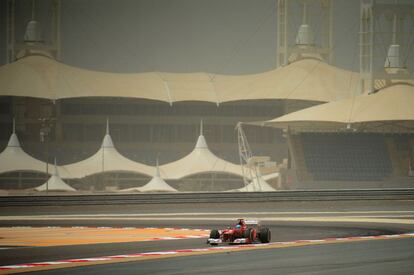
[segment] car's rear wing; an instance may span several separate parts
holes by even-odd
[[[258,225],[261,223],[257,220],[245,220],[245,224],[248,225]]]

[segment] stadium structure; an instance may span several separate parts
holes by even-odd
[[[0,164],[0,189],[34,188],[47,182],[48,174],[57,175],[76,190],[145,190],[144,186],[168,186],[175,191],[215,191],[219,190],[268,191],[275,189],[357,187],[386,186],[392,183],[411,184],[414,143],[412,122],[414,118],[410,104],[414,90],[413,77],[404,66],[403,51],[408,49],[398,35],[406,25],[402,20],[412,20],[413,5],[407,5],[361,1],[360,31],[360,73],[340,69],[332,65],[333,43],[333,1],[325,0],[293,1],[295,0],[277,0],[277,68],[267,72],[244,75],[225,75],[206,73],[170,73],[158,72],[123,74],[91,71],[67,65],[60,61],[60,1],[52,0],[51,33],[48,43],[40,36],[38,23],[34,15],[28,22],[23,41],[16,39],[15,0],[8,0],[7,5],[7,51],[9,64],[0,67],[0,109],[1,141],[6,149],[0,155],[18,151],[19,158],[30,160],[32,164],[18,161],[7,163],[8,157]],[[383,40],[385,35],[389,35],[389,52],[383,56],[386,71],[378,72],[374,52],[379,35]],[[255,155],[268,156],[258,163],[260,177],[245,176],[244,168]],[[375,24],[380,20],[390,23],[390,32],[378,31]],[[270,127],[243,126],[236,135],[235,127],[239,122]],[[301,6],[301,22],[294,22],[292,14]],[[54,173],[49,172],[53,158],[59,161]],[[266,178],[272,186],[264,182],[265,190],[257,190]],[[317,35],[313,33],[314,26],[322,26]],[[154,159],[159,159],[160,165],[154,165]],[[16,134],[21,138],[23,146],[18,142]],[[204,121],[203,132],[200,125],[200,120]],[[107,123],[109,117],[110,131]]]
[[[323,104],[294,112],[266,121],[255,122],[250,124],[283,129],[286,134],[291,155],[294,164],[289,174],[288,187],[293,188],[308,189],[317,188],[373,188],[412,187],[414,172],[414,107],[414,78],[405,65],[410,54],[401,50],[407,50],[410,43],[404,47],[402,34],[414,34],[405,31],[407,20],[413,23],[412,13],[414,8],[413,4],[402,4],[368,1],[361,1],[360,26],[360,91],[349,98]],[[384,43],[389,44],[380,71],[374,66],[379,61],[375,54],[379,47],[385,47]],[[381,30],[381,21],[390,24],[388,33]]]

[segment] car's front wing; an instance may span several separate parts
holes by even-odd
[[[231,244],[243,244],[250,243],[249,240],[250,239],[244,238],[238,238],[233,241],[234,242],[228,242]],[[219,239],[209,238],[207,241],[208,244],[212,244],[212,245],[216,244],[220,244],[223,243],[222,239]]]

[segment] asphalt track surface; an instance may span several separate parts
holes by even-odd
[[[76,245],[53,247],[29,247],[0,250],[1,265],[9,265],[21,263],[51,261],[69,259],[84,258],[144,252],[161,251],[179,249],[209,247],[206,243],[206,239],[186,239],[184,240],[152,241],[146,242],[117,243],[86,245]],[[378,235],[395,233],[398,231],[391,229],[385,230],[380,228],[374,229],[369,227],[351,228],[347,228],[340,224],[328,226],[321,224],[284,224],[266,223],[270,228],[272,232],[272,241],[291,241],[303,239],[320,239],[330,237],[340,238],[341,237]],[[212,222],[208,224],[200,224],[195,227],[204,228],[225,228],[228,224]],[[119,223],[111,223],[107,221],[106,226],[119,226]],[[137,226],[145,226],[149,224],[134,224]],[[160,224],[157,226],[170,226],[170,224]],[[397,232],[402,234],[402,231]]]
[[[272,231],[272,241],[290,241],[304,239],[319,239],[331,237],[365,236],[414,232],[413,224],[370,222],[350,222],[298,221],[278,221],[270,218],[291,217],[355,217],[372,217],[412,221],[414,214],[414,201],[390,201],[351,202],[266,203],[261,204],[189,205],[166,205],[106,207],[37,207],[33,208],[17,207],[2,208],[0,216],[14,216],[26,218],[12,220],[4,219],[0,220],[0,226],[111,226],[115,227],[130,226],[182,227],[193,228],[222,228],[228,226],[232,218],[241,217],[240,213],[247,212],[254,216],[263,218]],[[37,272],[31,274],[107,274],[113,272],[122,274],[275,274],[414,274],[414,237],[405,239],[365,241],[258,250],[230,252],[215,254],[188,256],[79,267]],[[93,257],[190,248],[206,248],[205,239],[179,240],[63,246],[55,247],[29,247],[0,250],[0,261],[1,265]],[[75,219],[80,214],[98,218]],[[68,219],[57,219],[62,215],[75,215]],[[205,215],[190,215],[201,212]],[[45,219],[36,219],[43,215]]]
[[[260,250],[226,253],[226,255],[218,254],[182,257],[126,263],[103,265],[31,273],[34,274],[155,274],[238,274],[242,275],[253,274],[383,274],[412,274],[414,270],[414,239],[403,240],[363,242],[344,244],[338,244],[320,245],[269,250]]]

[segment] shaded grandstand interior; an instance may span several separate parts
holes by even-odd
[[[213,173],[201,173],[189,176],[179,180],[165,181],[169,184],[174,188],[180,191],[222,191],[235,189],[240,188],[244,185],[242,177],[235,175],[224,173],[211,172]]]
[[[106,172],[85,177],[81,179],[65,179],[64,181],[77,190],[102,191],[113,191],[137,187],[141,187],[148,183],[151,179],[151,177],[135,173],[125,172]],[[201,173],[193,175],[177,180],[165,180],[170,186],[180,191],[221,191],[239,188],[243,186],[243,179],[239,176],[223,173],[211,172],[213,173]]]
[[[0,125],[1,129],[0,140],[1,150],[5,148],[12,131],[12,120],[16,118],[16,132],[24,151],[37,159],[53,163],[55,156],[58,166],[80,161],[93,155],[99,150],[106,130],[106,119],[109,118],[110,134],[119,153],[132,160],[154,166],[158,156],[160,165],[175,161],[187,155],[193,150],[200,132],[200,121],[203,120],[203,132],[210,150],[220,158],[238,164],[239,160],[237,140],[235,126],[240,121],[256,121],[271,118],[283,114],[287,109],[298,108],[309,103],[298,101],[288,105],[279,100],[257,100],[230,102],[217,105],[205,102],[177,102],[172,105],[162,102],[149,100],[126,98],[78,98],[59,100],[54,102],[44,99],[6,96],[0,99]],[[79,179],[63,179],[66,183],[78,190],[92,190],[96,191],[115,190],[143,186],[152,178],[134,173],[112,172],[94,175]],[[226,174],[214,173],[196,175],[167,183],[173,187],[183,191],[200,191],[236,189],[242,187],[243,181],[240,177]],[[246,129],[246,135],[255,153],[261,155],[269,155],[273,161],[281,162],[287,155],[286,140],[279,129],[262,128],[260,129]],[[22,189],[35,187],[47,181],[46,175],[22,171],[0,175],[0,180],[3,189]],[[52,118],[49,135],[42,143],[39,134],[42,128],[41,118]]]
[[[33,171],[14,171],[0,174],[0,189],[31,189],[36,187],[46,182],[49,177],[46,173],[42,173]]]
[[[136,173],[128,172],[106,172],[92,175],[79,179],[64,179],[65,182],[74,188],[78,190],[104,191],[117,190],[135,187],[144,185],[150,181],[151,177],[144,175]]]
[[[121,154],[133,160],[151,165],[159,155],[160,165],[182,158],[192,150],[199,134],[200,120],[204,120],[204,135],[211,151],[223,159],[237,163],[239,159],[235,126],[239,121],[268,119],[283,114],[285,106],[280,100],[255,100],[224,103],[219,105],[203,102],[177,102],[171,106],[164,102],[126,98],[81,98],[58,100],[54,104],[48,100],[32,98],[0,97],[0,106],[8,106],[0,111],[0,127],[5,130],[0,133],[0,146],[4,149],[11,134],[13,117],[16,117],[16,130],[24,150],[34,157],[44,161],[48,158],[52,163],[55,156],[59,165],[77,162],[94,154],[99,148],[105,133],[106,119],[110,120],[110,133],[116,147]],[[257,154],[270,154],[272,159],[280,162],[287,155],[286,144],[280,129],[263,128],[259,131],[255,130],[246,131],[249,141]],[[39,137],[41,126],[39,118],[54,118],[47,142],[40,142]]]
[[[379,134],[338,134],[304,133],[299,136],[303,147],[304,159],[308,172],[313,178],[313,180],[327,181],[331,180],[336,181],[380,181],[392,175],[393,167],[386,137],[388,136]]]
[[[119,172],[106,172],[92,175],[79,179],[63,179],[65,183],[80,191],[113,191],[136,187],[142,187],[150,181],[151,177],[137,173],[117,171]],[[244,186],[243,179],[239,176],[226,173],[210,172],[212,173],[201,173],[193,175],[177,180],[166,180],[166,182],[174,188],[181,191],[222,191],[240,188]],[[49,177],[44,173],[25,171],[5,173],[0,175],[0,189],[12,189],[16,190],[27,189],[32,189],[46,182]]]

